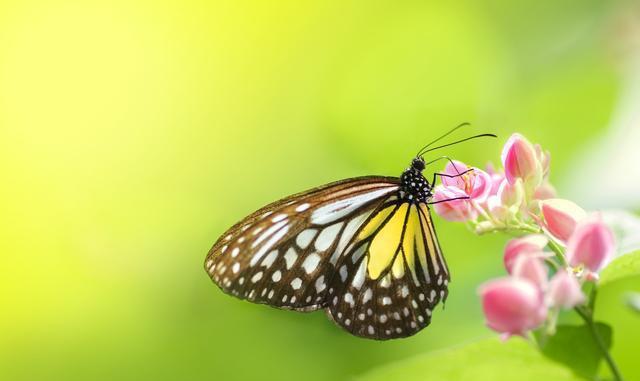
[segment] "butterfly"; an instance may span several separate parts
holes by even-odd
[[[338,181],[287,197],[257,210],[227,230],[214,244],[205,259],[205,269],[215,284],[224,292],[242,299],[279,308],[305,312],[325,309],[328,317],[351,334],[369,339],[384,340],[411,336],[430,324],[433,310],[439,302],[446,300],[451,276],[437,238],[429,207],[436,176],[462,177],[467,171],[453,176],[435,172],[430,183],[422,173],[427,165],[444,157],[425,163],[423,153],[478,137],[496,135],[482,134],[426,150],[430,146],[463,125],[448,132],[421,149],[400,177],[366,176]]]

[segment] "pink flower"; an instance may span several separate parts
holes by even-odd
[[[504,250],[504,265],[508,273],[512,274],[513,269],[516,259],[522,255],[534,254],[540,254],[548,243],[548,239],[542,234],[531,234],[520,238],[514,238],[508,242]]]
[[[482,285],[479,290],[481,296],[483,309],[488,327],[503,334],[507,337],[511,335],[522,335],[527,331],[538,327],[544,322],[547,312],[542,291],[528,280],[509,277],[490,281]]]
[[[577,224],[586,217],[586,212],[576,204],[568,200],[562,199],[548,199],[540,202],[541,211],[544,218],[544,227],[555,237],[564,242],[566,242],[572,234]]]
[[[567,244],[566,254],[568,261],[571,266],[578,266],[583,265],[591,271],[596,272],[603,268],[612,258],[615,252],[615,244],[614,235],[607,225],[602,222],[600,218],[590,218],[577,225]]]
[[[546,289],[547,281],[547,269],[543,262],[544,255],[541,252],[536,254],[520,255],[515,261],[512,274],[516,278],[529,280],[538,287],[543,290]]]
[[[449,187],[453,186],[463,191],[472,199],[479,202],[484,202],[488,196],[491,189],[491,180],[489,175],[485,172],[477,168],[473,168],[473,170],[462,175],[459,175],[470,169],[466,164],[454,160],[446,165],[444,173],[454,177],[442,177],[442,184]]]
[[[547,295],[549,302],[551,306],[569,309],[585,302],[585,296],[582,291],[579,283],[575,276],[568,273],[564,270],[560,270],[554,275],[549,284],[549,289]]]
[[[435,188],[432,200],[434,209],[437,214],[447,220],[452,221],[465,221],[477,218],[477,212],[466,199],[460,199],[443,202],[438,202],[444,200],[449,200],[459,198],[469,197],[464,191],[454,186],[444,186],[440,185]]]
[[[533,179],[535,183],[539,183],[542,179],[543,173],[542,163],[538,152],[542,151],[537,149],[527,140],[521,135],[516,133],[511,136],[503,148],[501,156],[502,162],[507,180],[513,185],[518,177],[526,182],[529,179]]]
[[[505,176],[502,174],[495,173],[490,175],[491,185],[489,194],[490,196],[499,194],[498,193],[498,191],[502,182],[505,180]]]

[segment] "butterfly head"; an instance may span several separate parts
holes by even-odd
[[[425,168],[426,167],[424,159],[422,156],[417,156],[412,160],[411,167],[412,168],[417,171],[420,172],[422,172]]]

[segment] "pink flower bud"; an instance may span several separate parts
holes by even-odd
[[[544,322],[547,312],[542,291],[528,280],[509,277],[490,281],[480,286],[479,291],[481,296],[483,309],[488,327],[498,332],[510,335],[522,335],[527,331],[538,327]]]
[[[503,148],[501,157],[507,180],[513,185],[518,178],[525,180],[531,178],[542,179],[542,164],[539,160],[538,153],[533,145],[521,135],[516,133],[511,136]]]
[[[489,212],[493,218],[499,221],[503,221],[508,220],[510,213],[507,207],[502,205],[500,198],[496,194],[488,197],[485,207]]]
[[[469,197],[465,192],[454,186],[437,186],[434,191],[432,202],[438,202],[440,203],[433,204],[433,208],[438,215],[449,221],[465,221],[477,218],[477,212],[470,204],[468,199],[461,199],[443,202],[438,201],[449,200],[462,197]]]
[[[518,179],[512,184],[505,179],[501,184],[498,192],[498,196],[502,205],[508,208],[511,208],[517,211],[524,202],[524,189],[522,184],[522,180]]]
[[[550,152],[548,151],[543,151],[540,145],[536,143],[535,148],[536,154],[540,163],[541,163],[543,174],[543,178],[547,178],[549,173],[550,167]]]
[[[546,289],[547,281],[547,269],[543,262],[544,253],[540,252],[538,253],[531,253],[519,256],[515,261],[512,274],[516,278],[528,280],[543,290]]]
[[[524,254],[536,254],[541,253],[548,242],[548,240],[543,234],[531,234],[523,237],[512,239],[507,244],[504,250],[504,258],[503,258],[505,267],[508,273],[512,274],[514,264],[518,257]]]
[[[567,242],[566,254],[568,261],[571,266],[578,266],[583,265],[591,271],[596,272],[603,268],[613,257],[615,250],[615,240],[612,232],[607,225],[602,222],[600,218],[591,218],[585,220],[576,226],[575,230]]]
[[[573,232],[577,224],[586,217],[586,212],[576,204],[568,200],[555,198],[544,200],[540,202],[541,211],[544,218],[544,226],[553,236],[562,241],[566,242]]]
[[[551,306],[569,309],[584,303],[586,298],[581,289],[581,287],[576,277],[568,273],[564,270],[560,270],[554,275],[549,283],[549,287],[547,295],[549,302]]]

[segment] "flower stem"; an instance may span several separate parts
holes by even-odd
[[[565,257],[562,250],[558,244],[552,239],[549,239],[548,243],[548,247],[555,253],[557,258],[563,265],[563,266],[567,266],[566,258]]]
[[[581,306],[575,307],[574,309],[585,322],[595,342],[602,354],[613,376],[615,381],[625,381],[621,374],[605,343],[597,329],[596,325],[593,318],[593,307],[596,293],[594,288],[590,298],[589,307]]]

